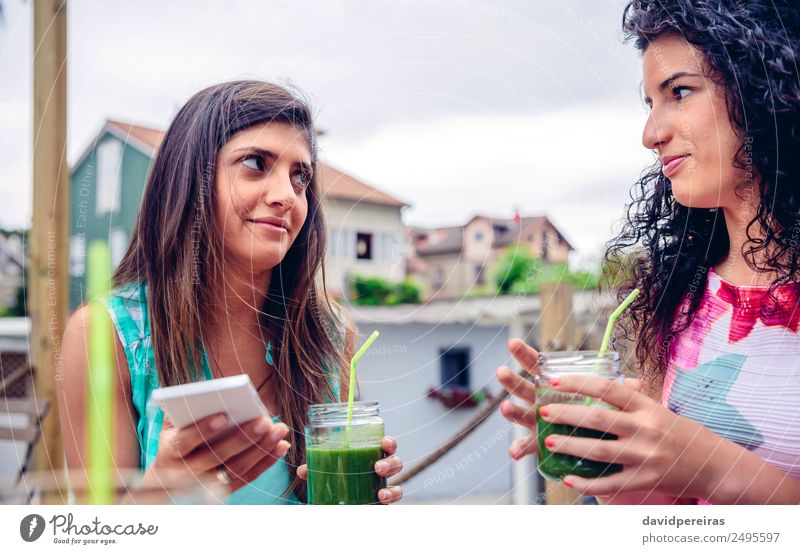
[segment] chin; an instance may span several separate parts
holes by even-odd
[[[701,209],[709,209],[719,207],[720,199],[718,190],[704,190],[703,187],[697,185],[695,179],[685,179],[677,178],[670,181],[673,196],[678,203],[685,207]]]

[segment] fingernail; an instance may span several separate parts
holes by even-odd
[[[271,426],[271,422],[263,418],[255,425],[254,429],[255,433],[259,434],[263,434],[267,432]]]
[[[387,500],[389,496],[389,494],[387,491],[383,490],[382,489],[379,493],[379,499],[382,500]]]
[[[210,426],[212,430],[220,430],[226,425],[227,421],[227,417],[225,415],[221,415],[211,420]]]
[[[572,488],[573,486],[572,482],[565,478],[564,480],[563,478],[563,484],[569,488]]]
[[[388,465],[386,462],[380,461],[375,464],[375,470],[378,472],[382,472],[386,470]]]
[[[283,438],[286,434],[286,432],[284,428],[280,426],[277,426],[272,429],[271,436],[272,440],[277,441]]]
[[[548,447],[553,447],[555,443],[555,440],[551,437],[553,436],[549,436],[544,439],[544,444]]]
[[[548,417],[549,413],[547,409],[544,407],[540,407],[539,409],[539,413],[541,417],[545,418]]]
[[[553,387],[558,387],[560,383],[560,380],[558,379],[550,379],[550,385]]]

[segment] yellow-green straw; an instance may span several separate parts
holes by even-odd
[[[351,360],[350,367],[350,374],[348,396],[347,429],[348,433],[349,432],[351,425],[353,407],[356,384],[356,366],[357,362],[378,337],[380,332],[374,330],[373,332],[355,354]]]
[[[635,288],[625,299],[621,304],[611,315],[608,321],[598,355],[598,362],[595,366],[596,371],[599,370],[599,362],[605,355],[608,349],[615,323],[618,318],[630,305],[640,293],[639,289]],[[585,405],[591,405],[593,401],[592,397],[587,396],[585,400]]]
[[[107,294],[110,287],[110,256],[107,241],[93,241],[88,248],[88,293],[91,300],[89,304],[89,369],[87,414],[88,440],[88,480],[89,502],[96,504],[109,504],[113,502],[112,447],[113,432],[112,428],[114,404],[114,369],[113,336],[109,317],[104,313],[105,309],[99,298]]]
[[[635,288],[625,299],[621,304],[611,315],[608,321],[599,352],[599,357],[602,358],[606,353],[608,348],[615,323],[618,318],[630,305],[640,293],[639,289]]]

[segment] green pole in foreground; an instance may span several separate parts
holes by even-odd
[[[89,502],[95,504],[109,504],[113,502],[112,462],[113,434],[112,428],[114,407],[114,361],[112,328],[110,320],[99,298],[106,295],[110,288],[110,255],[107,241],[93,241],[90,245],[88,251],[89,337],[89,377],[87,387],[88,486]]]

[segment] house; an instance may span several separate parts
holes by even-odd
[[[69,256],[70,286],[70,302],[73,309],[83,300],[86,288],[86,251],[89,241],[99,239],[108,240],[113,266],[119,262],[128,247],[150,166],[164,135],[161,130],[109,119],[72,168],[71,212]],[[361,181],[325,163],[318,163],[318,179],[323,195],[323,212],[326,218],[329,240],[325,264],[329,292],[339,296],[346,295],[349,281],[354,274],[397,280],[405,278],[404,239],[402,212],[406,203]]]
[[[23,277],[25,265],[25,258],[22,235],[16,232],[8,233],[1,232],[0,237],[0,313],[17,308],[19,290],[23,285]]]
[[[430,298],[456,298],[466,295],[488,283],[496,260],[508,246],[525,245],[532,254],[547,262],[567,262],[573,247],[546,216],[524,217],[517,216],[510,219],[495,218],[483,215],[476,215],[464,225],[438,228],[411,227],[407,229],[408,244],[407,263],[409,274],[422,288],[424,296]]]

